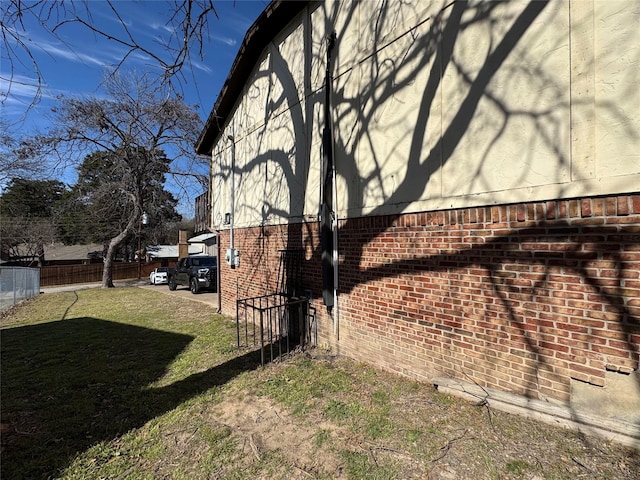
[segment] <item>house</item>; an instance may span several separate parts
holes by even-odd
[[[640,445],[640,62],[640,36],[634,2],[442,2],[438,1],[368,2],[327,0],[316,2],[272,2],[251,26],[197,144],[196,152],[211,156],[209,228],[218,234],[220,251],[229,253],[229,264],[220,262],[220,302],[224,313],[235,315],[236,300],[275,291],[279,251],[303,251],[303,281],[317,310],[318,342],[339,354],[375,364],[390,371],[454,390],[481,387],[491,400],[506,395],[541,411],[557,407],[579,419],[583,413],[629,426],[628,441]]]
[[[191,237],[186,240],[189,245],[189,255],[193,255],[195,251],[199,251],[197,252],[204,255],[217,256],[217,235],[214,233],[201,233],[201,234]]]
[[[208,232],[187,238],[187,231],[179,231],[179,243],[175,245],[154,245],[146,247],[146,256],[148,262],[160,261],[164,267],[176,262],[182,256],[193,256],[198,255],[217,256],[217,234]]]
[[[209,193],[208,191],[198,195],[195,199],[195,223],[194,227],[195,233],[204,233],[208,232],[210,211],[209,208]]]
[[[146,247],[146,258],[148,262],[155,262],[160,261],[163,266],[168,266],[170,263],[175,264],[179,258],[179,249],[178,245],[151,245]],[[202,244],[188,245],[188,255],[200,255],[207,254],[205,248]]]
[[[23,265],[28,264],[32,266],[54,266],[102,263],[103,245],[94,243],[83,245],[68,245],[58,242],[45,243],[40,246],[27,244],[18,245],[12,255],[8,250],[3,253],[1,263],[6,264],[18,263]],[[20,257],[15,256],[15,252],[23,252],[26,254]]]
[[[65,245],[61,243],[54,243],[50,244],[44,244],[44,265],[70,265],[83,264],[102,263],[103,251],[103,245],[96,243],[81,245]]]

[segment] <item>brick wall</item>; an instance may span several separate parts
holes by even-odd
[[[287,249],[305,249],[304,275],[307,280],[305,286],[316,291],[321,290],[320,267],[320,252],[316,250],[319,243],[316,223],[236,229],[234,233],[235,248],[240,252],[240,268],[232,269],[221,260],[221,284],[220,288],[223,313],[235,316],[236,299],[274,293],[277,287],[280,251]],[[219,232],[221,253],[223,257],[230,241],[229,230]]]
[[[640,350],[640,194],[615,197],[578,199],[378,217],[366,217],[341,221],[339,235],[339,339],[333,335],[333,318],[316,301],[320,317],[319,343],[330,345],[338,352],[400,374],[427,381],[436,376],[449,376],[537,398],[569,400],[571,379],[603,386],[606,369],[626,373],[637,369]],[[237,247],[241,252],[242,267],[234,272],[224,266],[222,272],[223,311],[232,315],[235,311],[235,298],[267,293],[277,274],[277,250],[283,248],[304,248],[306,252],[305,277],[316,298],[321,297],[320,258],[316,224],[236,230]],[[228,232],[223,232],[222,244],[228,243]]]

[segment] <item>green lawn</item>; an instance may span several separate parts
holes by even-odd
[[[357,479],[450,478],[640,478],[640,454],[613,444],[469,404],[434,391],[432,387],[390,375],[360,364],[322,354],[323,361],[302,353],[261,368],[259,352],[235,349],[235,324],[229,319],[216,315],[212,307],[161,292],[134,288],[96,289],[42,295],[3,315],[1,322],[2,479],[175,479],[334,478]]]

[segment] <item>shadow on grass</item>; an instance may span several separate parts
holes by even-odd
[[[156,388],[147,387],[163,376],[168,366],[193,340],[192,336],[144,328],[92,318],[78,318],[1,330],[2,370],[1,382],[2,400],[2,449],[1,478],[6,479],[54,478],[73,457],[100,441],[112,439],[174,408],[183,402],[215,386],[223,385],[240,373],[260,366],[260,352],[251,352],[167,386]]]

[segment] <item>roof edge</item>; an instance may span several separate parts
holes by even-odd
[[[295,1],[273,0],[269,4],[247,31],[228,75],[220,91],[203,129],[195,145],[196,154],[211,155],[214,143],[221,133],[223,126],[232,110],[238,96],[242,91],[247,81],[266,45],[296,17],[311,1]]]

